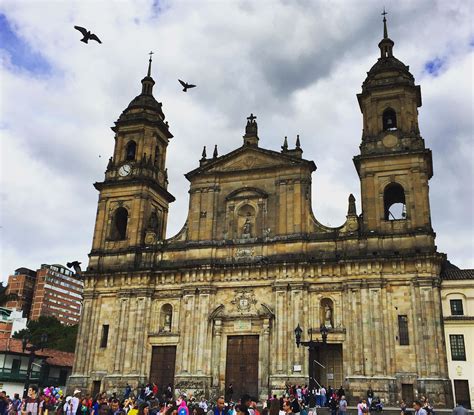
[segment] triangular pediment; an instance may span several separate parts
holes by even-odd
[[[276,152],[276,151],[262,149],[258,147],[245,146],[231,152],[214,160],[210,160],[200,167],[190,172],[186,176],[189,178],[195,174],[208,173],[233,172],[282,167],[287,166],[305,164],[310,164],[314,165],[314,163],[300,158]]]
[[[263,154],[251,150],[247,150],[221,163],[217,163],[208,170],[209,172],[226,171],[248,170],[250,169],[259,168],[274,167],[272,166],[288,163],[288,160],[283,160],[282,164],[282,159],[273,155]]]

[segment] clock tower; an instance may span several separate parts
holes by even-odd
[[[142,251],[146,246],[158,243],[165,238],[169,202],[176,200],[167,190],[168,182],[166,164],[166,152],[169,141],[172,137],[162,109],[162,104],[155,99],[152,93],[155,82],[151,76],[151,54],[147,74],[142,80],[142,92],[134,98],[120,116],[112,128],[115,133],[115,143],[114,152],[108,163],[104,181],[95,183],[95,188],[100,192],[92,248],[90,255],[89,270],[94,271],[134,265],[140,260]]]

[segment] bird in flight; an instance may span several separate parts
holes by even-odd
[[[188,83],[178,79],[178,80],[180,83],[184,88],[183,87],[183,92],[187,92],[187,88],[188,89],[196,87],[196,85],[190,84],[188,84]]]
[[[83,39],[81,39],[81,41],[87,44],[89,40],[94,40],[98,42],[98,43],[102,43],[98,37],[97,36],[86,29],[82,27],[78,26],[74,26],[74,28],[82,33],[83,37]]]
[[[82,271],[80,266],[81,262],[77,261],[69,262],[66,264],[68,268],[73,268],[76,273],[76,274],[81,275]]]

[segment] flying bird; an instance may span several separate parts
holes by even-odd
[[[81,262],[77,261],[69,262],[66,264],[68,268],[73,268],[76,274],[81,275],[82,271],[80,266]]]
[[[188,84],[188,83],[178,79],[178,80],[180,83],[184,88],[183,87],[183,92],[187,92],[187,88],[188,89],[196,87],[196,85],[190,84]]]
[[[75,29],[81,32],[84,37],[80,40],[83,42],[87,44],[89,40],[94,40],[98,42],[98,43],[102,43],[98,37],[97,36],[86,29],[82,27],[78,26],[74,26]]]

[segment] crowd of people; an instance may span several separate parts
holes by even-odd
[[[307,386],[287,385],[286,390],[280,397],[274,395],[264,402],[260,402],[255,398],[245,395],[235,401],[232,386],[226,389],[226,396],[218,397],[215,402],[209,402],[203,397],[196,397],[179,394],[176,399],[172,384],[159,391],[157,384],[142,385],[135,394],[128,384],[120,395],[101,393],[94,397],[87,395],[76,389],[71,396],[58,395],[56,400],[46,389],[39,391],[35,385],[29,386],[27,399],[21,399],[17,393],[11,399],[4,391],[0,393],[0,415],[61,415],[317,415],[321,413],[335,415],[347,415],[348,407],[343,386],[337,389],[321,386],[310,390]],[[360,399],[356,407],[357,415],[371,415],[382,410],[382,405],[370,387],[365,397]],[[434,410],[428,399],[422,397],[413,403],[414,415],[435,415]],[[408,415],[409,409],[403,400],[400,404],[400,415]],[[464,415],[468,411],[458,405],[452,413],[456,415]]]

